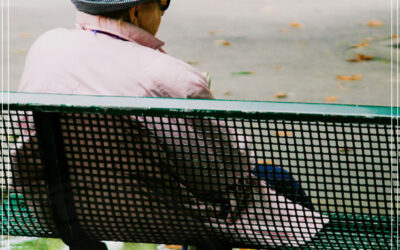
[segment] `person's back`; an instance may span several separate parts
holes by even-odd
[[[24,72],[19,89],[22,92],[36,92],[90,95],[106,95],[129,96],[191,98],[213,98],[208,89],[205,77],[189,65],[162,52],[161,47],[164,43],[157,39],[146,31],[128,23],[78,12],[76,30],[56,29],[48,32],[40,37],[31,48],[27,58]]]

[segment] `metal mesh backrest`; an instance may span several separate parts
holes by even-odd
[[[91,239],[133,242],[180,243],[195,244],[203,239],[208,238],[236,246],[262,248],[275,247],[354,248],[388,248],[394,244],[392,234],[397,232],[395,225],[396,211],[398,207],[397,170],[392,168],[397,163],[392,150],[396,148],[397,127],[386,121],[358,119],[327,119],[320,117],[289,117],[285,115],[233,115],[228,112],[215,114],[204,112],[178,112],[170,111],[154,112],[139,110],[107,115],[79,110],[56,114],[64,153],[64,159],[72,192],[74,208],[79,226]],[[40,156],[40,144],[36,140],[32,111],[17,113],[11,110],[11,115],[3,119],[3,128],[11,118],[13,127],[9,145],[13,164],[3,164],[3,180],[7,176],[12,188],[8,201],[14,205],[2,207],[9,210],[9,234],[59,237],[52,215],[45,173]],[[25,135],[25,143],[18,144]]]
[[[32,115],[31,111],[22,111],[12,110],[9,112],[4,110],[1,117],[2,121],[1,125],[2,157],[1,175],[2,191],[2,233],[5,234],[28,236],[57,237],[56,229],[50,203],[46,181],[39,147]]]

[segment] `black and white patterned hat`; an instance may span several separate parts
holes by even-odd
[[[130,8],[143,3],[154,1],[155,0],[71,0],[73,3],[77,8],[79,10],[86,13],[95,15],[103,13],[111,12],[125,9]]]

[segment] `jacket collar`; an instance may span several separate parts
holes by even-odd
[[[116,20],[104,17],[92,15],[79,11],[78,10],[76,18],[76,28],[84,30],[96,30],[111,34],[119,37],[123,39],[128,41],[135,42],[144,46],[158,50],[164,45],[164,43],[145,30],[138,27],[132,24],[125,22],[120,22]]]

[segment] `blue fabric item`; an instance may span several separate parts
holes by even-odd
[[[267,181],[271,188],[272,188],[279,194],[284,196],[295,203],[299,204],[310,209],[313,209],[311,199],[302,188],[300,184],[288,171],[284,169],[279,166],[268,165],[264,164],[260,164],[254,168],[253,173],[256,176]]]

